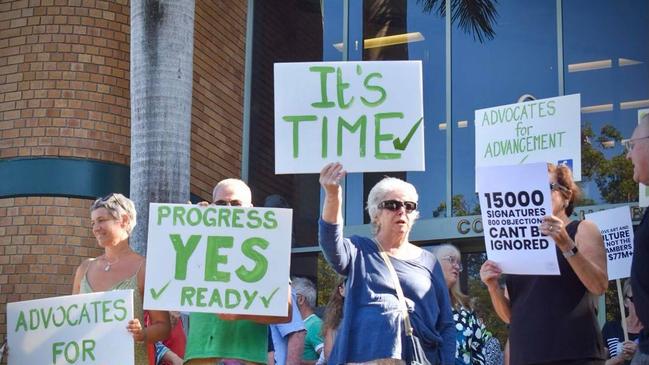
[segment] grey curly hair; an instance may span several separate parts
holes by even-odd
[[[129,218],[129,223],[126,229],[127,233],[130,235],[133,229],[136,225],[136,216],[137,216],[134,203],[130,199],[119,193],[113,193],[101,198],[95,200],[90,209],[91,212],[100,208],[104,208],[116,219],[120,219],[122,215],[126,214]]]
[[[385,177],[374,186],[370,191],[368,196],[366,209],[368,210],[374,233],[377,233],[379,228],[376,222],[380,210],[378,206],[390,192],[399,191],[411,196],[414,201],[418,202],[418,194],[415,187],[411,184],[398,178],[390,177]],[[419,217],[419,211],[410,212],[413,223]]]

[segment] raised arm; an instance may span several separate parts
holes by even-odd
[[[336,272],[342,275],[346,276],[352,253],[355,249],[349,239],[343,238],[342,193],[340,182],[341,178],[345,175],[345,171],[340,163],[331,163],[324,166],[320,175],[320,183],[325,193],[325,197],[321,219],[319,226],[319,244],[322,249],[325,258]]]
[[[343,224],[342,207],[342,190],[340,184],[340,180],[344,177],[345,173],[341,164],[339,163],[330,163],[325,165],[321,171],[319,181],[325,193],[325,200],[323,205],[322,218],[325,222],[332,224]]]
[[[498,280],[502,273],[500,268],[495,262],[488,260],[481,266],[480,275],[481,279],[487,287],[494,309],[503,322],[510,323],[511,315],[511,311],[510,302],[506,295],[505,291],[499,285]]]
[[[599,230],[593,222],[586,220],[582,221],[575,236],[575,241],[572,240],[564,228],[563,223],[559,218],[553,216],[549,217],[544,217],[544,222],[549,224],[555,229],[551,230],[547,229],[547,225],[541,225],[541,232],[552,237],[561,251],[564,252],[570,250],[575,244],[579,252],[573,256],[567,258],[568,262],[582,283],[587,289],[591,293],[598,295],[603,295],[608,286],[606,254],[603,239]]]

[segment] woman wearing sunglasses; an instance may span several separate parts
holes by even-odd
[[[404,295],[410,321],[428,360],[433,364],[453,364],[455,351],[455,332],[448,292],[440,265],[434,255],[409,242],[409,234],[418,215],[417,206],[418,194],[411,184],[395,178],[384,178],[371,189],[368,197],[367,206],[374,233],[372,238],[356,236],[343,239],[342,196],[340,181],[345,174],[341,163],[332,163],[325,166],[320,173],[320,183],[326,195],[319,227],[319,243],[329,264],[340,274],[347,277],[344,313],[329,360],[329,364],[363,363],[374,364],[403,364],[407,344],[404,329],[404,306],[400,303],[396,285],[389,268],[383,257],[383,251],[393,267]]]
[[[166,339],[170,331],[170,321],[167,311],[149,311],[150,324],[145,327],[144,323],[142,301],[144,290],[145,266],[145,258],[134,252],[129,245],[129,236],[136,223],[136,214],[135,207],[132,201],[121,194],[114,194],[96,200],[91,207],[91,219],[92,231],[99,245],[105,251],[101,256],[85,260],[77,269],[74,277],[73,294],[86,293],[125,289],[134,289],[134,306],[135,318],[129,321],[127,329],[132,335],[135,341],[135,365],[148,365],[146,344]]]
[[[512,364],[583,364],[587,365],[604,364],[606,356],[596,315],[597,298],[604,293],[608,285],[606,254],[602,237],[596,225],[589,221],[569,220],[580,193],[579,187],[574,183],[570,169],[564,165],[548,164],[548,170],[552,203],[552,214],[544,217],[539,230],[544,235],[552,237],[555,243],[560,275],[506,275],[506,293],[499,287],[498,280],[502,272],[495,262],[487,260],[481,268],[481,278],[488,288],[492,303],[498,315],[504,322],[509,323],[510,359]]]

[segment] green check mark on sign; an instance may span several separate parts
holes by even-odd
[[[156,290],[152,288],[150,290],[151,296],[152,296],[154,300],[158,300],[159,298],[169,285],[171,281],[170,279],[161,289],[156,292]]]
[[[423,119],[423,117],[421,117],[417,122],[411,129],[406,136],[402,141],[398,138],[397,138],[393,140],[394,149],[404,151],[407,147],[415,132],[417,130]]]

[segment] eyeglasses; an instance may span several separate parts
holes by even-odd
[[[642,137],[630,139],[625,139],[621,140],[621,143],[625,149],[625,151],[632,151],[636,142],[640,140],[649,138],[649,136],[644,136],[646,137]]]
[[[214,201],[213,205],[224,206],[241,206],[243,205],[242,201],[235,199],[233,200],[218,200]]]
[[[128,212],[128,210],[120,200],[115,192],[110,194],[105,196],[106,197],[101,198],[101,201],[107,203],[111,201],[111,199],[125,211]]]
[[[411,213],[417,209],[417,203],[410,201],[404,201],[404,202],[397,200],[388,200],[381,202],[378,206],[379,209],[386,209],[392,211],[397,211],[404,207],[407,213]]]
[[[549,185],[551,190],[568,192],[569,190],[568,188],[558,183],[550,183]]]
[[[461,272],[463,271],[463,267],[461,261],[461,260],[454,256],[449,255],[439,258],[442,260],[444,260],[448,262],[453,266],[456,266],[459,272]]]

